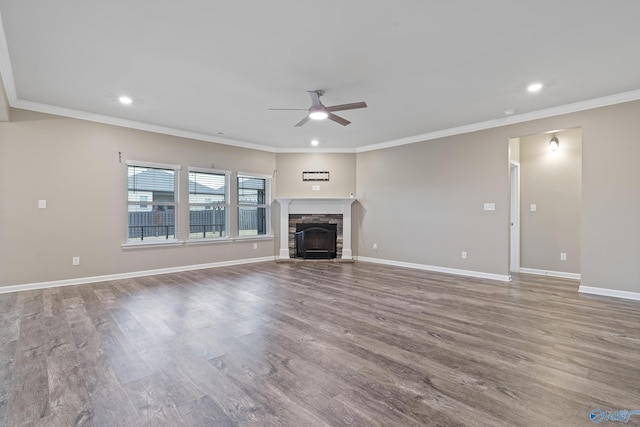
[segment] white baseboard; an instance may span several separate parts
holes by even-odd
[[[582,293],[621,298],[633,300],[640,300],[640,293],[636,292],[632,292],[616,290],[610,289],[585,286],[579,286],[579,292]]]
[[[357,261],[367,262],[387,265],[410,268],[443,273],[494,280],[505,282],[509,282],[511,278],[507,275],[501,275],[497,274],[473,271],[426,265],[389,260],[357,256],[353,258]]]
[[[107,281],[118,280],[132,278],[155,275],[172,273],[204,269],[263,262],[276,260],[273,255],[268,257],[254,258],[193,265],[166,268],[115,274],[71,279],[27,284],[0,286],[0,294],[14,292],[66,286],[86,284]]]
[[[520,268],[519,273],[538,275],[553,277],[570,279],[579,280],[581,279],[581,274],[577,273],[561,272],[527,268]]]

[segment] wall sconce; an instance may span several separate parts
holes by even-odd
[[[559,147],[559,142],[558,138],[554,134],[550,141],[549,142],[549,150],[552,151],[557,151]]]

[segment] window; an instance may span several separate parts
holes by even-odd
[[[164,165],[140,162],[128,162],[128,204],[127,243],[146,242],[158,242],[178,239],[177,235],[178,179],[180,166]]]
[[[245,236],[261,236],[270,234],[270,191],[271,177],[246,174],[238,172],[238,234],[240,237]]]
[[[229,183],[230,172],[207,169],[189,168],[189,238],[193,239],[222,238],[229,236],[228,218],[229,210]]]

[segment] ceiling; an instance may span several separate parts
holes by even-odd
[[[640,3],[634,0],[588,0],[552,1],[474,0],[374,2],[363,0],[309,2],[297,0],[231,1],[112,0],[101,2],[73,0],[0,0],[0,69],[10,106],[278,152],[321,150],[352,152],[410,142],[640,98],[640,58],[638,54]],[[273,111],[269,108],[308,108],[311,102],[306,90],[325,89],[322,100],[326,106],[366,100],[369,108],[336,113],[353,123],[344,127],[331,121],[311,121],[301,127],[294,127],[306,111]],[[535,80],[545,85],[539,93],[527,93],[526,86]],[[126,94],[134,100],[130,106],[120,105],[118,97]],[[317,148],[309,147],[312,139],[320,141]]]

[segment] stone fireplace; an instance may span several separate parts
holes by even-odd
[[[343,224],[342,215],[338,214],[315,214],[311,215],[289,214],[289,246],[291,258],[324,258],[328,259],[337,258],[341,258],[343,243]]]
[[[322,199],[318,198],[278,198],[277,201],[280,205],[280,244],[279,259],[307,258],[296,253],[296,232],[305,227],[299,224],[317,225],[322,224],[335,224],[335,256],[327,257],[352,260],[351,233],[351,206],[355,199],[347,198]],[[324,258],[319,251],[311,258]]]

